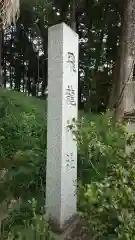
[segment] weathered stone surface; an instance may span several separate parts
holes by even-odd
[[[77,169],[77,148],[76,143],[73,138],[73,134],[69,130],[68,125],[72,122],[72,118],[77,119],[78,105],[78,35],[65,24],[62,23],[52,27],[49,29],[48,50],[48,121],[47,144],[47,153],[46,188],[46,210],[47,214],[57,229],[62,230],[69,219],[73,217],[76,213],[76,191]]]

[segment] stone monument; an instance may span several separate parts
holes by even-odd
[[[48,106],[47,139],[47,157],[46,180],[46,211],[49,218],[57,230],[62,231],[71,219],[73,219],[76,214],[76,204],[77,200],[76,193],[77,167],[77,149],[76,142],[74,141],[72,132],[69,130],[68,126],[72,121],[72,119],[77,119],[78,105],[78,35],[69,27],[64,23],[62,23],[49,28],[48,37]]]

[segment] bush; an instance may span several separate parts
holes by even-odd
[[[11,224],[10,227],[7,232],[5,231],[3,236],[1,236],[1,239],[16,240],[26,240],[30,239],[41,240],[51,240],[55,239],[53,238],[51,233],[50,228],[43,215],[38,215],[36,214],[37,202],[35,199],[32,199],[32,201],[29,201],[29,208],[31,211],[31,218],[24,221],[22,225],[18,225],[13,227]]]
[[[45,173],[46,145],[46,129],[45,108],[42,103],[42,109],[40,105],[42,101],[38,100],[35,101],[31,98],[26,97],[25,95],[12,92],[8,91],[1,91],[0,94],[0,169],[1,173],[0,184],[0,203],[7,198],[12,199],[16,199],[20,198],[26,201],[34,196],[35,197],[40,194],[40,198],[45,193],[41,194],[41,190],[46,188],[43,187],[45,183]]]
[[[112,118],[108,112],[107,114],[103,115],[91,115],[90,117],[86,116],[82,118],[77,124],[77,130],[75,133],[77,139],[78,149],[78,175],[83,183],[89,183],[93,180],[102,179],[106,174],[111,163],[115,164],[123,160],[123,152],[125,152],[126,136],[127,138],[126,126],[125,124],[117,123],[114,125]]]
[[[85,223],[87,232],[91,234],[92,239],[110,239],[135,240],[135,222],[134,218],[135,212],[135,171],[134,152],[126,155],[125,148],[126,144],[131,144],[131,141],[134,141],[134,136],[129,136],[125,123],[114,123],[109,113],[104,115],[92,116],[86,116],[77,123],[77,128],[73,128],[74,125],[68,126],[74,131],[78,146],[78,177],[79,181],[78,188],[78,207],[81,213]],[[9,239],[13,239],[18,234],[17,232],[25,226],[27,233],[34,234],[40,225],[40,233],[49,234],[48,227],[44,221],[40,211],[42,205],[44,205],[45,191],[45,170],[46,148],[46,125],[45,108],[43,101],[31,98],[18,94],[6,91],[0,92],[0,172],[0,202],[7,199],[21,199],[21,205],[18,209],[11,212],[5,222],[4,230],[7,234],[11,228]],[[32,199],[32,197],[36,198],[38,203],[37,208],[33,212],[28,203],[28,199]],[[22,235],[17,239],[21,239],[25,233],[20,232]],[[37,213],[40,214],[41,219],[37,218]],[[36,214],[36,220],[32,217]],[[42,228],[45,223],[46,229]],[[27,227],[23,222],[27,223]]]
[[[131,140],[134,141],[134,136],[129,136],[125,124],[119,123],[114,124],[112,118],[107,115],[103,115],[94,122],[87,119],[79,121],[77,131],[75,132],[78,144],[80,155],[81,164],[82,178],[80,178],[81,183],[78,188],[78,205],[86,225],[87,232],[91,234],[91,239],[108,239],[135,240],[135,168],[134,153],[126,154],[125,149],[126,144],[131,144]]]

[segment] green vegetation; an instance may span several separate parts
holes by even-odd
[[[13,239],[22,240],[27,240],[31,239],[40,240],[54,240],[54,238],[52,236],[50,229],[49,224],[45,221],[43,213],[39,215],[37,215],[36,211],[37,203],[35,199],[32,199],[32,201],[28,201],[29,204],[31,209],[31,217],[28,221],[28,219],[24,220],[23,224],[21,225],[13,225],[15,226],[8,225],[11,227],[8,232],[7,230],[7,234],[6,236],[5,232],[3,237],[5,240],[5,236],[4,238],[5,234],[7,239],[8,237],[8,240],[15,240]],[[9,222],[8,223],[9,225]]]
[[[135,36],[135,0],[26,0],[0,1],[1,22],[0,27],[0,153],[0,222],[2,224],[0,240],[26,240],[30,238],[37,240],[51,240],[50,229],[44,218],[45,211],[44,207],[46,176],[46,142],[47,124],[46,120],[47,114],[46,110],[48,62],[48,27],[65,21],[79,34],[79,62],[78,95],[79,119],[77,123],[77,128],[70,126],[75,135],[78,146],[78,209],[84,223],[85,234],[81,233],[81,240],[86,235],[91,240],[135,240],[135,172],[134,151],[127,154],[124,148],[135,141],[135,137],[128,134],[126,126],[123,122],[116,122],[107,109],[114,110],[115,119],[122,119],[124,115],[125,90],[128,82],[134,84],[135,70],[135,46],[134,42]],[[21,12],[14,27],[11,22],[14,18],[19,7]],[[7,19],[9,29],[4,29],[2,22]],[[16,203],[15,208],[11,205],[12,201]]]
[[[134,193],[135,189],[135,170],[134,153],[127,155],[125,152],[125,144],[131,144],[134,140],[134,136],[130,136],[127,131],[125,125],[119,122],[114,124],[113,119],[109,113],[102,115],[83,114],[81,111],[80,118],[77,123],[77,129],[74,133],[78,144],[78,209],[85,223],[85,234],[91,235],[91,239],[121,239],[123,240],[134,239],[135,219],[134,221],[135,209]],[[46,112],[45,101],[26,96],[23,94],[10,91],[1,90],[0,95],[0,156],[1,157],[0,166],[1,175],[0,184],[0,202],[21,199],[18,207],[9,212],[8,215],[2,223],[2,235],[1,239],[27,239],[30,235],[32,239],[44,239],[51,240],[50,230],[48,225],[42,216],[45,214],[44,208],[45,190],[45,175],[46,153]],[[74,132],[74,124],[72,129]]]
[[[21,199],[20,214],[14,212],[12,217],[12,221],[10,218],[10,227],[17,222],[17,224],[23,223],[23,221],[27,218],[31,217],[31,212],[28,205],[28,201],[34,197],[37,199],[40,206],[37,209],[39,213],[40,207],[44,204],[45,176],[46,150],[46,126],[45,105],[44,101],[28,98],[23,94],[15,93],[8,91],[1,91],[0,94],[0,142],[0,159],[1,157],[0,166],[0,170],[2,176],[0,180],[0,202],[7,201],[7,204],[12,199]]]
[[[3,79],[0,78],[0,82],[5,88],[9,88],[21,92],[26,92],[28,95],[45,97],[45,94],[47,86],[47,65],[48,31],[48,27],[65,21],[68,25],[72,26],[75,21],[76,24],[76,32],[78,33],[80,41],[79,46],[79,109],[92,110],[92,112],[102,112],[106,110],[111,93],[112,86],[115,81],[114,77],[115,65],[119,56],[119,50],[121,29],[124,16],[123,11],[123,0],[109,0],[105,1],[101,0],[28,0],[30,1],[20,0],[20,17],[16,25],[8,28],[2,36],[2,51],[0,55],[2,61]],[[117,103],[117,98],[116,98],[112,104]],[[119,79],[119,72],[116,78]],[[134,29],[134,24],[131,25]]]
[[[78,129],[76,134],[78,141],[78,148],[80,155],[81,164],[80,169],[80,183],[78,187],[78,206],[86,225],[86,232],[91,235],[91,239],[119,239],[123,240],[134,239],[135,233],[135,190],[135,169],[134,152],[127,154],[125,151],[125,146],[131,145],[135,141],[135,137],[127,132],[126,125],[119,122],[114,124],[112,117],[106,115],[98,116],[98,118],[93,121],[85,119],[78,124]]]

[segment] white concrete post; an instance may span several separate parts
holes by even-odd
[[[61,23],[50,28],[48,35],[48,118],[47,147],[47,158],[46,181],[46,211],[53,223],[57,225],[59,229],[63,229],[66,222],[72,218],[76,213],[76,191],[77,169],[77,148],[76,143],[73,139],[72,132],[68,128],[68,120],[71,124],[73,118],[77,119],[78,107],[78,35],[69,27],[65,24]]]

